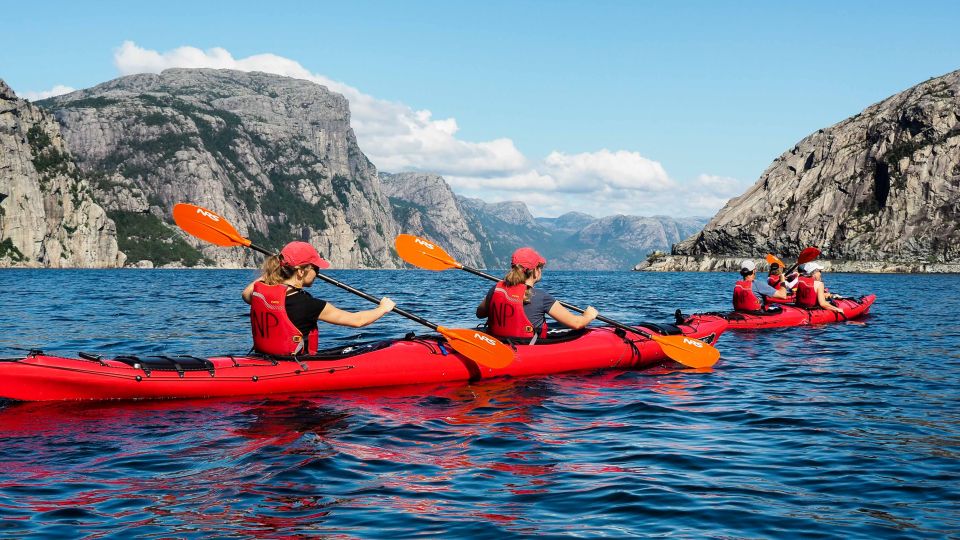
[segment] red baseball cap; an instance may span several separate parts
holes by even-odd
[[[535,269],[537,266],[546,264],[546,260],[537,252],[533,248],[527,247],[523,247],[516,250],[512,255],[511,264],[516,266],[517,265],[529,270]]]
[[[287,244],[281,251],[280,255],[284,264],[292,266],[299,266],[307,264],[311,264],[320,269],[324,269],[329,268],[330,263],[323,259],[312,245],[308,243],[300,241],[295,241]]]

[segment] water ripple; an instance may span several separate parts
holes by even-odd
[[[284,397],[120,403],[0,404],[0,537],[181,538],[314,537],[473,537],[666,536],[708,538],[939,538],[960,536],[960,409],[959,298],[942,294],[960,285],[958,276],[885,276],[829,275],[831,288],[852,295],[875,291],[881,296],[869,319],[855,323],[727,335],[721,340],[722,362],[713,370],[699,373],[667,365],[640,372],[583,373],[462,385],[436,385]],[[0,356],[13,357],[32,347],[69,355],[81,350],[118,354],[243,352],[249,348],[248,315],[237,293],[254,276],[250,271],[0,270],[13,309],[0,310]],[[686,312],[726,309],[731,277],[718,274],[550,273],[542,286],[576,305],[597,305],[606,315],[627,320],[669,320],[677,307]],[[334,271],[333,276],[375,295],[390,294],[401,306],[447,326],[474,327],[473,309],[489,285],[464,273]],[[322,339],[331,345],[427,331],[400,317],[390,316],[365,329],[322,328]],[[365,309],[370,305],[342,291],[318,285],[316,292],[345,309]],[[433,296],[413,293],[427,285]]]

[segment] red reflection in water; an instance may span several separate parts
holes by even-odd
[[[305,527],[330,535],[322,526],[346,508],[387,508],[423,516],[462,514],[502,524],[523,520],[523,506],[502,503],[502,493],[533,494],[549,491],[558,474],[569,472],[602,476],[640,473],[616,466],[562,462],[551,454],[551,445],[588,444],[592,428],[620,428],[623,424],[595,418],[565,418],[548,409],[558,404],[573,408],[621,405],[646,390],[688,400],[682,379],[660,380],[676,373],[666,368],[639,376],[613,373],[485,382],[477,385],[403,387],[262,400],[239,399],[96,403],[37,403],[0,407],[0,499],[9,498],[2,506],[40,512],[69,508],[84,509],[106,520],[120,520],[125,528],[151,524],[168,528],[174,523],[188,530],[239,532],[278,539]],[[353,486],[326,489],[320,472],[311,485],[274,478],[288,470],[301,471],[326,460],[396,463],[436,469],[404,473],[378,471],[375,465],[359,469]],[[495,504],[458,503],[454,486],[462,476],[488,481],[486,488]],[[476,441],[495,437],[524,442],[538,450],[499,452],[475,447]],[[404,440],[391,438],[390,428],[439,431],[444,437]],[[27,486],[62,488],[63,494],[6,496],[3,490]],[[350,437],[351,429],[370,424],[383,426],[384,436]],[[381,489],[389,495],[369,494]]]

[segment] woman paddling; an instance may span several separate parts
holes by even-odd
[[[825,287],[822,281],[822,274],[823,266],[815,262],[809,262],[801,265],[801,275],[797,286],[796,301],[796,306],[807,308],[822,308],[842,314],[844,313],[842,308],[833,305],[828,301],[836,296],[826,291]]]
[[[566,326],[575,329],[583,328],[596,318],[599,312],[591,306],[587,306],[582,315],[575,315],[565,308],[551,294],[533,287],[541,278],[546,260],[532,248],[524,247],[516,250],[511,257],[512,268],[503,279],[491,288],[476,310],[477,317],[488,319],[488,328],[490,333],[499,337],[529,340],[531,344],[535,343],[538,337],[546,337],[546,314]]]
[[[318,320],[337,325],[352,327],[367,326],[392,310],[396,304],[388,298],[382,298],[378,307],[370,310],[350,312],[336,308],[332,303],[313,297],[302,288],[312,286],[320,269],[329,268],[329,263],[323,259],[311,245],[305,242],[291,242],[282,249],[280,255],[268,257],[262,267],[263,275],[248,285],[242,293],[243,300],[251,306],[250,315],[255,350],[263,354],[280,355],[315,354],[318,349]]]
[[[744,312],[757,312],[762,311],[767,297],[782,299],[788,298],[786,288],[775,288],[766,283],[756,281],[756,263],[750,259],[741,261],[740,268],[741,280],[736,282],[733,293],[733,304],[734,310]]]

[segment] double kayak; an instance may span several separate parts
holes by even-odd
[[[410,335],[402,339],[363,343],[321,351],[317,355],[294,357],[275,357],[252,354],[204,358],[192,356],[120,356],[105,358],[94,354],[80,353],[77,358],[69,358],[32,351],[24,358],[0,359],[0,398],[28,401],[194,398],[319,392],[413,384],[474,381],[499,377],[517,377],[602,369],[641,369],[662,363],[668,358],[655,340],[610,327],[596,327],[583,330],[555,330],[535,344],[512,344],[516,351],[513,362],[503,368],[490,368],[476,363],[452,349],[443,337],[436,335],[418,336]],[[727,327],[727,320],[718,318],[690,321],[677,325],[642,323],[636,326],[649,333],[663,335],[682,335],[714,344]]]
[[[843,309],[843,314],[820,308],[804,308],[793,305],[780,303],[761,312],[732,312],[695,314],[687,319],[693,324],[702,324],[722,320],[727,322],[730,330],[750,330],[789,327],[841,322],[856,319],[867,315],[876,298],[875,294],[870,294],[857,299],[844,298],[835,301],[835,305]]]

